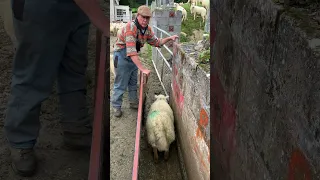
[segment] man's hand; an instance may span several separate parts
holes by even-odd
[[[139,55],[134,55],[132,56],[131,57],[132,61],[135,63],[138,68],[139,69],[143,72],[142,73],[146,74],[148,77],[150,73],[150,70],[146,69],[141,62],[138,56]]]
[[[148,78],[149,76],[151,71],[148,69],[142,69],[142,71],[141,69],[142,73],[147,75]]]
[[[170,41],[174,41],[178,38],[180,37],[178,35],[174,35],[172,36],[167,37],[163,39],[162,39],[160,44],[162,45],[165,44]]]
[[[174,41],[178,38],[180,37],[177,35],[172,35],[174,36],[170,36],[170,39]]]

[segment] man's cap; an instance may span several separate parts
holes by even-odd
[[[145,5],[143,5],[139,7],[137,13],[143,16],[146,16],[151,17],[152,15],[151,11],[149,7]]]

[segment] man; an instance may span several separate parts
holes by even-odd
[[[40,127],[39,117],[41,104],[50,95],[54,81],[57,77],[58,83],[58,90],[62,113],[61,123],[64,134],[63,140],[65,144],[71,148],[90,148],[91,145],[92,131],[91,121],[88,115],[86,101],[86,82],[85,74],[88,62],[87,57],[87,47],[90,21],[100,29],[104,35],[109,35],[109,19],[105,17],[96,0],[12,0],[12,4],[13,20],[16,38],[18,43],[13,65],[11,91],[9,99],[4,128],[9,144],[11,152],[13,170],[20,175],[25,176],[30,176],[34,174],[37,166],[37,163],[33,148],[35,146]]]
[[[160,47],[164,44],[171,40],[175,40],[179,36],[175,35],[162,39],[158,39],[154,34],[150,26],[148,26],[150,19],[152,15],[150,8],[144,5],[143,5],[138,8],[137,16],[135,20],[127,23],[125,27],[123,27],[122,32],[118,36],[117,40],[115,44],[114,53],[114,65],[116,74],[114,84],[114,93],[111,102],[115,112],[115,117],[121,117],[122,113],[121,107],[122,105],[122,99],[123,95],[127,88],[128,88],[130,107],[136,109],[138,108],[137,87],[137,78],[138,68],[145,74],[149,75],[150,71],[143,66],[138,55],[141,47],[146,43],[156,47]]]

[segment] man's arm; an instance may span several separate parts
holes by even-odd
[[[92,23],[101,31],[102,31],[103,35],[107,37],[110,37],[110,20],[104,15],[102,10],[101,9],[97,0],[74,0],[76,4],[80,7],[89,18]]]
[[[178,36],[176,35],[171,36],[166,38],[161,39],[160,45],[163,45],[169,41],[172,40],[174,41],[177,37],[178,39]]]
[[[138,68],[139,69],[144,73],[148,75],[150,74],[150,70],[146,69],[141,62],[139,56],[137,55],[134,55],[130,56],[132,60],[136,65]]]

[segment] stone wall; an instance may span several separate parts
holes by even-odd
[[[171,103],[174,110],[177,132],[184,160],[187,173],[189,179],[206,180],[210,180],[210,117],[210,85],[210,79],[208,74],[203,69],[199,67],[195,60],[198,55],[193,48],[195,44],[190,44],[188,45],[184,45],[174,46],[174,56],[172,64],[173,66],[172,91],[170,95],[171,99]]]
[[[270,0],[214,0],[212,13],[216,20],[214,22],[216,33],[213,55],[212,96],[213,111],[211,125],[214,159],[212,166],[214,179],[228,180],[233,179],[241,180],[264,179],[303,179],[307,180],[320,179],[320,79],[320,67],[319,63],[320,55],[320,21],[313,15],[320,16],[319,9],[310,11],[307,5],[301,9],[290,7],[285,7]]]
[[[210,90],[208,73],[199,68],[195,62],[195,57],[198,53],[191,55],[197,51],[193,49],[194,44],[188,44],[190,45],[169,46],[169,50],[173,51],[173,57],[165,48],[161,48],[164,57],[168,60],[172,67],[172,72],[167,68],[158,52],[155,48],[152,48],[152,56],[154,64],[155,64],[160,75],[165,88],[170,96],[170,103],[173,108],[175,115],[175,121],[177,138],[179,142],[180,149],[188,179],[206,180],[210,180],[210,140],[209,109],[209,102]],[[153,15],[151,24],[167,32],[171,35],[175,34],[179,35],[181,31],[181,23],[182,15],[181,11],[174,11],[174,7],[156,8],[152,7]],[[157,37],[161,37],[161,32],[153,27],[155,33]],[[164,33],[162,37],[167,37]]]

